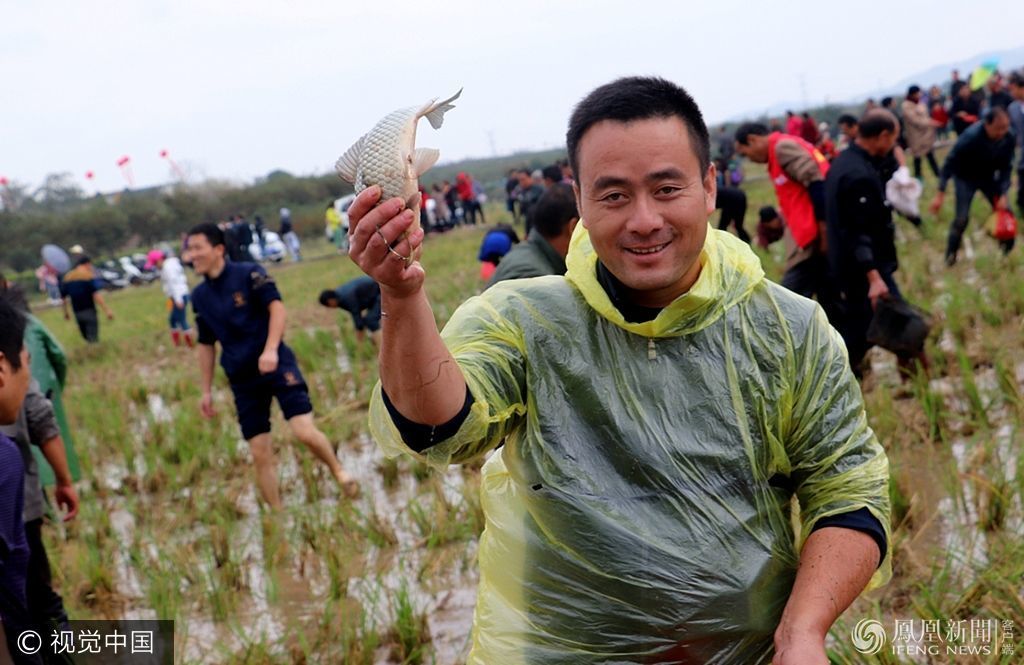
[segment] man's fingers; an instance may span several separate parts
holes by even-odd
[[[381,197],[381,188],[375,185],[367,188],[358,195],[350,206],[348,212],[350,222],[350,226],[355,226],[363,216],[375,206]]]
[[[364,215],[357,224],[352,227],[353,231],[350,240],[351,253],[357,256],[361,254],[378,230],[388,225],[401,213],[404,207],[404,202],[397,197],[384,202]]]
[[[366,242],[364,250],[365,259],[371,261],[377,260],[385,255],[390,253],[389,248],[393,250],[403,241],[402,234],[406,232],[413,223],[413,210],[404,210],[398,215],[392,218],[386,223],[378,228],[372,229],[372,234]],[[402,255],[408,257],[407,253]]]

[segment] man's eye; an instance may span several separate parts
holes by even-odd
[[[681,188],[674,186],[664,186],[658,189],[657,193],[663,195],[671,195],[681,190]]]
[[[603,197],[601,201],[610,202],[618,202],[622,201],[626,198],[622,193],[616,192],[612,192]]]

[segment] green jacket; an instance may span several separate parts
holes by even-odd
[[[567,270],[565,260],[537,230],[532,229],[526,241],[513,247],[501,261],[487,285],[489,287],[500,281],[549,275],[564,275]]]
[[[62,400],[62,393],[67,371],[67,359],[61,346],[56,339],[36,317],[30,315],[25,334],[25,343],[31,356],[31,372],[34,379],[39,383],[40,391],[51,400],[65,448],[72,478],[77,481],[81,476],[79,459],[75,450]],[[39,478],[43,484],[52,486],[55,482],[53,471],[38,448],[33,445],[32,450],[35,456],[39,470]]]
[[[725,232],[708,230],[698,281],[650,322],[627,323],[596,279],[597,256],[581,223],[570,242],[568,274],[505,282],[462,304],[441,333],[476,399],[456,435],[426,449],[420,457],[437,466],[475,459],[503,444],[483,465],[481,491],[486,524],[479,546],[480,581],[469,664],[548,665],[624,662],[769,663],[773,650],[773,635],[792,587],[803,541],[821,518],[866,507],[889,533],[888,465],[885,453],[868,425],[859,386],[849,368],[843,343],[816,304],[764,279],[758,259],[746,245]],[[370,431],[388,453],[409,453],[383,404],[378,385],[370,406]],[[874,576],[875,586],[891,575],[890,553]]]

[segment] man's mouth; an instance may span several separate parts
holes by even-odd
[[[623,248],[630,253],[640,255],[647,255],[659,252],[666,248],[670,243],[666,242],[661,244],[648,247],[629,247]]]

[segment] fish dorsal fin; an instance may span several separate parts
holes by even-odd
[[[438,160],[441,152],[435,148],[418,148],[414,151],[413,162],[413,169],[417,177],[421,176],[433,166]]]
[[[350,183],[355,183],[360,157],[363,151],[366,135],[364,135],[343,154],[336,162],[335,167],[337,172],[342,179]]]
[[[456,94],[449,98],[440,102],[434,101],[423,110],[420,115],[425,116],[428,120],[434,129],[438,129],[442,126],[443,122],[444,113],[455,107],[451,103],[461,95],[462,87]]]

